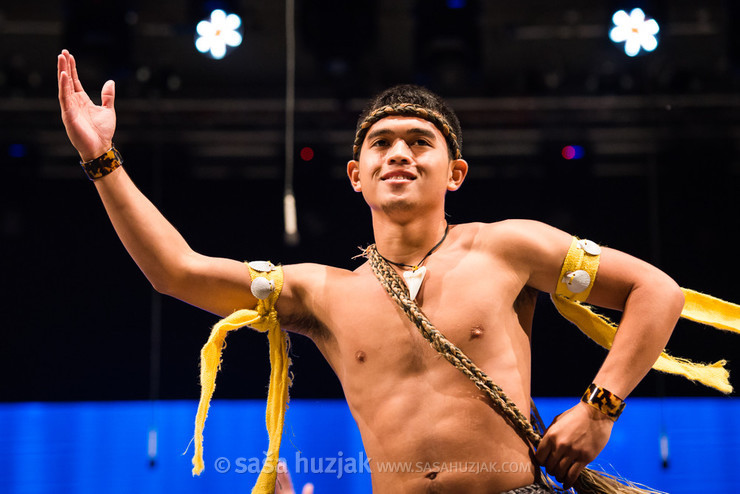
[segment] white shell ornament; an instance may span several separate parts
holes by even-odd
[[[596,243],[592,241],[586,239],[578,240],[578,246],[587,253],[591,255],[601,255],[601,247]]]
[[[256,277],[251,284],[251,291],[253,295],[257,298],[261,300],[267,299],[273,291],[275,287],[274,282],[264,277]]]
[[[567,272],[562,281],[562,282],[566,284],[571,292],[575,294],[583,292],[590,286],[591,278],[589,274],[584,270],[579,270],[575,271]]]
[[[404,271],[403,276],[408,288],[411,299],[414,300],[418,294],[426,272],[426,266],[421,266],[415,270],[409,271]]]
[[[254,270],[260,272],[270,272],[277,268],[269,261],[252,261],[247,264]]]

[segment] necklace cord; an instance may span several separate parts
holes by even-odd
[[[375,250],[380,257],[388,263],[400,267],[410,268],[414,271],[420,267],[426,259],[440,247],[446,238],[448,234],[449,230],[449,222],[446,225],[445,231],[440,241],[435,244],[418,263],[414,265],[410,265],[402,263],[395,262],[388,259]]]

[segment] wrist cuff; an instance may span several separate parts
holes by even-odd
[[[122,165],[123,161],[122,157],[114,145],[104,154],[92,160],[85,162],[80,162],[84,172],[91,181],[101,178],[109,174]]]
[[[625,406],[625,402],[616,395],[607,390],[591,383],[581,398],[581,401],[593,407],[614,421],[620,416]]]

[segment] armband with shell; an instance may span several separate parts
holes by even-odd
[[[595,281],[599,265],[599,260],[602,248],[597,244],[589,240],[574,237],[563,264],[555,293],[569,299],[581,302],[587,299]]]

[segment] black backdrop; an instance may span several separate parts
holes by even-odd
[[[117,141],[133,178],[198,252],[244,260],[265,259],[286,263],[313,261],[353,269],[358,246],[372,242],[368,209],[342,176],[362,100],[395,82],[423,82],[448,97],[460,114],[471,173],[461,190],[447,197],[450,222],[534,218],[654,262],[683,285],[739,302],[737,255],[740,115],[740,71],[731,2],[709,2],[706,6],[649,4],[667,23],[656,53],[629,60],[605,38],[612,5],[571,2],[546,7],[504,2],[463,2],[475,13],[455,13],[453,29],[433,29],[450,18],[447,3],[435,2],[422,16],[413,0],[307,12],[326,5],[299,1],[297,147],[312,145],[317,155],[310,163],[297,160],[295,185],[301,243],[291,248],[282,242],[283,10],[276,3],[225,2],[245,15],[245,45],[221,62],[207,60],[192,49],[192,27],[203,6],[174,0],[148,5],[131,2],[99,15],[126,25],[113,33],[126,49],[113,50],[94,36],[81,37],[79,4],[48,0],[44,9],[20,4],[2,7],[5,42],[0,48],[0,255],[3,400],[194,399],[198,393],[198,353],[216,317],[154,293],[114,235],[92,185],[83,177],[64,135],[55,100],[54,57],[63,46],[76,46],[84,83],[94,96],[106,78],[117,79],[119,124]],[[532,393],[539,396],[580,394],[606,353],[556,316],[546,297],[541,297],[535,316]],[[244,330],[230,336],[216,397],[264,397],[268,379],[267,343],[263,335]],[[294,397],[338,397],[342,392],[335,377],[308,339],[293,337]],[[737,368],[739,337],[681,322],[668,347],[673,354],[705,361],[727,358]],[[650,375],[636,390],[637,395],[717,395],[678,378]],[[347,46],[311,21],[340,22],[347,17],[364,38]],[[584,145],[585,159],[564,161],[559,150],[566,144]],[[152,330],[161,335],[152,365]],[[465,52],[464,63],[456,63],[455,49]]]

